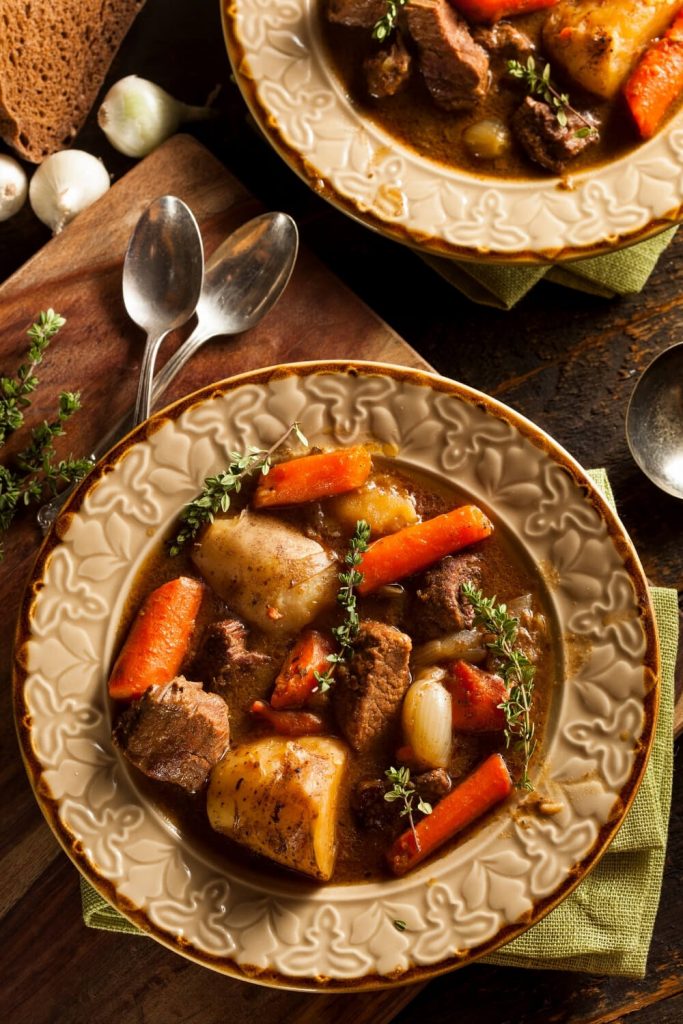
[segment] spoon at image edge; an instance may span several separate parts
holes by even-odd
[[[187,362],[205,342],[214,337],[239,333],[252,327],[271,309],[286,287],[295,264],[298,250],[298,233],[295,222],[286,214],[278,212],[263,214],[249,221],[230,234],[207,261],[203,286],[197,308],[198,322],[193,332],[168,361],[153,382],[152,403],[156,402]],[[128,413],[107,434],[91,453],[97,461],[133,426],[132,414]],[[38,524],[44,532],[48,530],[73,487],[69,487],[41,508],[37,516]]]
[[[645,370],[633,390],[626,414],[626,434],[629,447],[637,465],[656,486],[673,496],[683,499],[683,343],[679,343],[659,354]]]
[[[130,318],[148,334],[144,350],[133,417],[135,425],[148,418],[150,412],[154,366],[159,347],[168,333],[186,323],[195,311],[201,292],[204,268],[202,239],[195,218],[185,203],[173,196],[164,196],[155,200],[140,217],[129,243],[123,267],[123,301]]]

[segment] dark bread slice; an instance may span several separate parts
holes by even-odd
[[[23,157],[38,164],[48,155],[69,145],[85,121],[119,46],[145,0],[0,0],[0,136]]]

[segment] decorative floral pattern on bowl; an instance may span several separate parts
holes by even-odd
[[[542,262],[593,255],[632,243],[680,220],[683,215],[683,113],[679,113],[656,137],[621,158],[570,177],[569,186],[553,176],[506,180],[466,173],[428,159],[390,135],[353,106],[326,55],[319,27],[319,0],[222,0],[224,32],[235,78],[262,131],[284,159],[317,192],[361,221],[389,236],[432,253],[481,260]]]
[[[567,894],[598,858],[631,803],[645,765],[656,713],[658,654],[646,584],[634,551],[615,517],[572,459],[532,424],[488,397],[434,375],[378,364],[306,363],[261,371],[207,388],[160,413],[106,457],[95,480],[82,484],[39,556],[18,628],[15,673],[15,708],[23,753],[39,802],[62,844],[89,880],[142,927],[173,948],[215,968],[271,984],[330,988],[394,982],[462,965],[525,929]],[[370,439],[397,446],[399,461],[452,480],[490,511],[541,569],[559,632],[559,680],[531,801],[519,792],[511,810],[498,812],[452,852],[398,881],[301,889],[243,869],[182,839],[136,788],[111,742],[106,681],[121,612],[138,567],[184,504],[198,492],[205,477],[223,469],[228,451],[267,446],[296,418],[313,444],[348,444]],[[539,813],[539,802],[552,803],[553,814]]]

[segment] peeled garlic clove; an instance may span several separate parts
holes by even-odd
[[[452,741],[452,724],[451,695],[442,684],[440,680],[445,674],[444,669],[428,669],[419,675],[409,688],[403,702],[402,721],[405,743],[412,748],[415,759],[422,768],[446,768],[450,760]]]
[[[7,155],[0,155],[0,222],[7,220],[20,210],[26,199],[28,188],[28,180],[26,174],[20,164],[14,159]]]
[[[80,212],[101,197],[110,188],[110,178],[102,162],[91,154],[78,150],[65,150],[48,156],[38,168],[32,178],[29,187],[29,201],[36,216],[56,234]]]
[[[205,119],[213,116],[214,112],[210,107],[194,107],[178,101],[155,83],[131,74],[118,81],[107,93],[98,112],[98,123],[114,148],[125,155],[137,158],[145,156],[176,132],[181,123]]]

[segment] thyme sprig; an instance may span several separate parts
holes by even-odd
[[[24,424],[23,410],[31,404],[27,396],[34,392],[39,382],[34,372],[40,363],[51,340],[64,325],[67,320],[52,309],[40,312],[36,322],[32,324],[27,333],[31,343],[26,353],[25,360],[14,377],[0,376],[0,446],[5,443],[9,435]]]
[[[60,396],[56,418],[50,422],[46,420],[31,429],[29,443],[5,465],[0,465],[0,536],[7,532],[19,509],[44,500],[46,495],[55,496],[61,483],[70,484],[83,478],[92,466],[91,458],[75,458],[71,455],[63,459],[57,459],[54,441],[65,434],[65,424],[81,407],[78,393],[62,392]],[[36,367],[41,363],[51,340],[67,321],[52,309],[40,313],[36,321],[27,332],[30,342],[25,358],[14,376],[0,376],[0,448],[4,446],[9,436],[24,425],[24,412],[31,404],[29,396],[36,390],[39,382],[35,374]],[[4,555],[3,546],[0,540],[0,561]]]
[[[340,625],[333,627],[331,631],[339,646],[338,650],[327,656],[328,667],[324,673],[316,672],[317,690],[325,693],[333,684],[336,666],[347,660],[352,650],[354,641],[358,633],[360,623],[357,608],[356,588],[362,582],[363,576],[358,567],[362,559],[362,555],[367,549],[370,537],[370,526],[365,520],[357,520],[354,535],[350,539],[344,562],[348,569],[337,574],[340,586],[336,599],[345,611],[345,619]]]
[[[535,746],[535,727],[531,716],[533,696],[535,668],[528,658],[516,644],[519,627],[519,619],[509,614],[505,604],[496,604],[496,598],[487,598],[471,582],[464,582],[460,591],[474,611],[476,625],[481,625],[493,637],[486,645],[500,662],[499,669],[508,687],[508,696],[500,706],[506,715],[505,744],[521,752],[523,756],[522,776],[517,783],[517,788],[532,790],[533,786],[528,775],[528,768]]]
[[[380,42],[384,42],[391,34],[395,29],[400,8],[404,7],[410,0],[386,0],[386,14],[374,24],[372,31],[372,38]]]
[[[205,479],[199,496],[186,505],[179,517],[181,526],[175,537],[168,542],[170,556],[176,556],[189,541],[193,540],[203,525],[213,522],[216,515],[229,510],[232,495],[240,492],[243,481],[253,473],[259,472],[265,477],[270,470],[274,453],[293,435],[307,448],[308,442],[298,423],[294,421],[267,451],[251,445],[246,453],[231,452],[229,456],[231,461],[226,471]]]
[[[417,849],[419,852],[421,848],[415,826],[413,812],[413,803],[417,796],[417,810],[426,815],[432,814],[432,806],[420,797],[410,776],[410,769],[405,766],[398,768],[390,767],[385,771],[385,775],[392,787],[385,793],[384,798],[387,802],[401,801],[403,805],[400,810],[400,817],[407,816]]]
[[[574,114],[585,126],[579,129],[574,133],[576,138],[585,138],[590,136],[597,135],[597,130],[593,124],[570,104],[570,99],[568,93],[561,93],[554,85],[551,78],[551,66],[547,62],[540,71],[533,56],[529,56],[525,64],[516,60],[510,60],[506,63],[509,76],[523,81],[530,96],[540,96],[553,111],[557,120],[561,127],[567,127],[568,121],[568,114]]]

